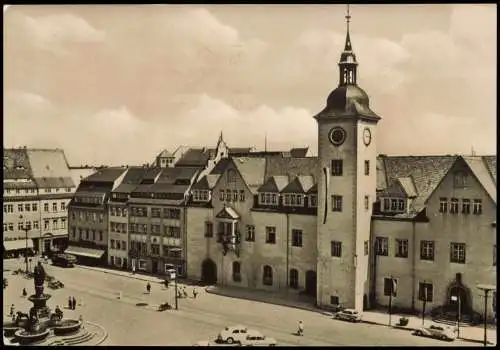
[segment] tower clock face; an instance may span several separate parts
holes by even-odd
[[[329,135],[329,139],[332,144],[336,146],[339,146],[343,144],[346,138],[346,134],[345,130],[341,127],[335,127],[330,130]]]
[[[366,146],[368,146],[371,142],[372,138],[371,131],[368,127],[366,127],[363,132],[363,141]]]

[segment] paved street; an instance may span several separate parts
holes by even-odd
[[[66,306],[68,296],[75,296],[79,303],[83,298],[84,304],[75,311],[63,310],[69,315],[74,312],[77,318],[81,313],[86,320],[98,323],[108,331],[110,337],[101,345],[191,345],[200,340],[212,338],[225,326],[237,324],[244,324],[278,340],[280,345],[329,345],[338,346],[347,345],[400,346],[404,345],[431,346],[470,346],[475,344],[458,341],[449,343],[436,340],[412,336],[408,331],[387,328],[382,326],[363,324],[354,324],[333,320],[319,313],[263,303],[230,298],[207,293],[198,287],[200,294],[196,300],[192,298],[191,287],[187,287],[191,298],[179,300],[179,311],[156,312],[150,307],[138,307],[136,303],[143,302],[156,306],[160,303],[167,301],[173,305],[173,287],[166,290],[158,284],[153,283],[151,295],[144,294],[146,282],[130,278],[79,268],[66,269],[44,264],[47,273],[54,276],[65,284],[65,288],[53,291],[46,287],[46,292],[53,295],[48,304],[53,308],[57,305]],[[11,275],[11,271],[19,265],[18,261],[9,260],[4,262],[4,277],[9,278],[9,285],[4,294],[4,312],[8,311],[10,304],[14,303],[18,309],[30,306],[30,302],[20,297],[22,288],[26,287],[30,295],[33,291],[33,281]],[[298,319],[305,323],[305,337],[297,337],[291,334],[296,330]],[[123,298],[118,300],[118,291],[123,291]]]

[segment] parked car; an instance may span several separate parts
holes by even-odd
[[[222,342],[230,344],[232,344],[236,342],[240,344],[242,339],[246,338],[247,333],[249,329],[245,326],[241,325],[237,325],[235,326],[227,327],[218,334],[217,340],[218,342]]]
[[[252,330],[248,330],[247,333],[246,337],[241,340],[240,342],[241,346],[275,346],[277,345],[277,341],[273,338],[267,337],[265,336],[261,333],[257,331]]]
[[[335,314],[333,317],[335,319],[342,320],[350,322],[360,322],[362,318],[361,314],[356,310],[352,309],[343,309]]]
[[[434,338],[449,341],[455,340],[457,336],[453,328],[448,326],[436,325],[433,324],[428,327],[422,327],[416,330],[413,334],[418,336],[422,336]]]
[[[58,253],[60,254],[56,254],[51,258],[53,266],[68,267],[74,267],[74,265],[77,261],[76,257],[72,255],[63,253]]]

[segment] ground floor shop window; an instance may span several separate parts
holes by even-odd
[[[138,269],[141,270],[146,270],[147,268],[147,261],[145,260],[140,259],[139,261],[138,259]]]

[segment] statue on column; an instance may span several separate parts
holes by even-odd
[[[39,261],[37,265],[34,269],[34,277],[35,295],[38,297],[42,295],[43,293],[46,274],[43,267],[41,262]]]

